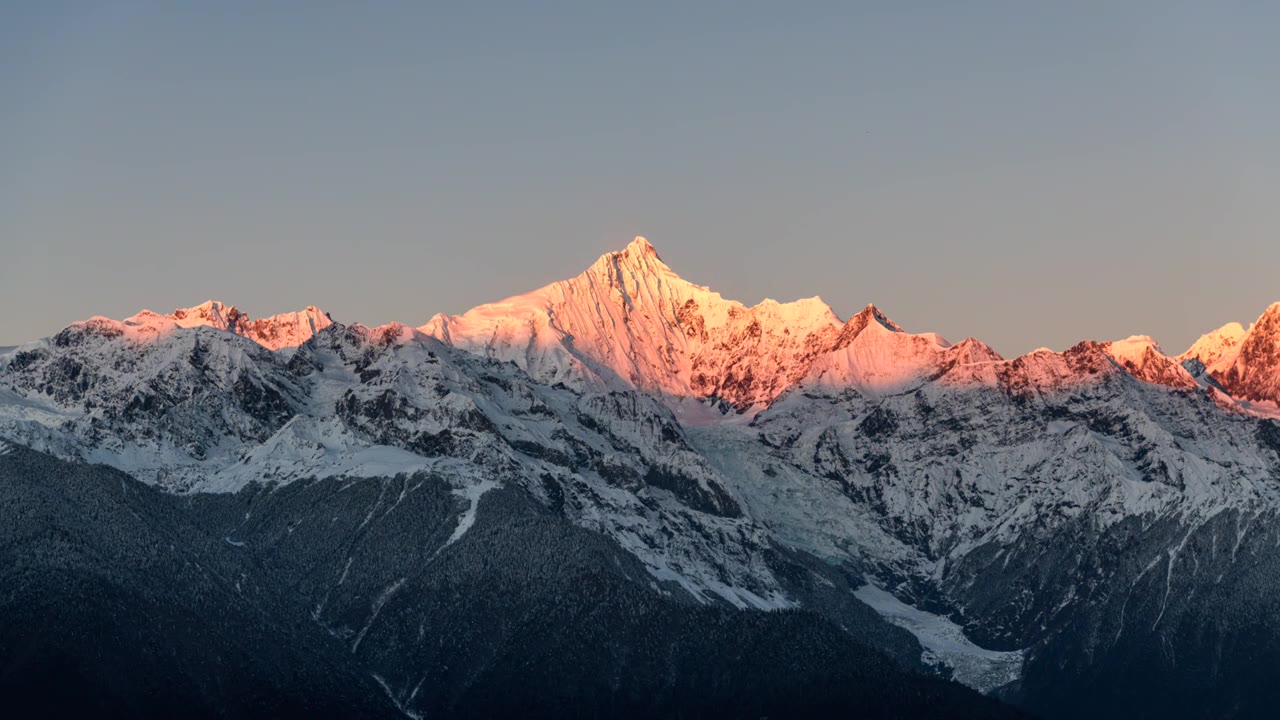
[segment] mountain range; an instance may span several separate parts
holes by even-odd
[[[1248,326],[1225,324],[1174,357],[1145,335],[1005,358],[980,341],[910,333],[872,305],[843,321],[819,298],[745,306],[677,276],[642,237],[571,279],[418,326],[343,324],[316,307],[258,320],[215,300],[164,315],[145,310],[122,321],[97,316],[0,354],[0,465],[6,522],[0,687],[47,702],[135,715],[186,705],[211,716],[306,714],[328,706],[349,715],[557,715],[784,716],[862,708],[863,715],[1270,717],[1280,655],[1280,302]]]

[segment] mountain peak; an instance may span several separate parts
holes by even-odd
[[[1133,335],[1124,339],[1099,344],[1099,348],[1108,356],[1132,376],[1145,382],[1174,387],[1195,388],[1196,382],[1180,361],[1164,354],[1159,344],[1151,336],[1141,335]]]
[[[1280,301],[1270,305],[1247,330],[1238,323],[1231,323],[1201,338],[1183,355],[1181,359],[1197,359],[1205,365],[1210,376],[1233,397],[1246,400],[1280,402]]]
[[[1159,353],[1164,353],[1158,342],[1148,335],[1132,335],[1121,340],[1111,341],[1109,344],[1113,347],[1117,347],[1124,346],[1144,349],[1148,347]]]
[[[652,244],[644,237],[638,236],[621,250],[605,253],[586,271],[586,275],[602,276],[608,278],[607,283],[621,286],[642,284],[639,279],[657,276],[678,277],[663,261]]]
[[[1180,362],[1190,359],[1197,360],[1207,367],[1212,365],[1239,345],[1247,335],[1247,329],[1239,322],[1231,322],[1202,336],[1177,358]]]
[[[903,328],[892,321],[873,304],[868,304],[865,308],[848,320],[845,324],[836,343],[836,347],[841,347],[846,345],[868,328],[877,328],[883,331],[898,333],[905,332]]]
[[[673,397],[713,397],[742,411],[769,401],[800,376],[810,359],[830,346],[842,323],[818,297],[783,304],[768,299],[751,308],[679,277],[662,260],[653,245],[644,237],[637,237],[621,250],[604,254],[582,274],[496,303],[479,306],[459,316],[435,316],[418,330],[451,345],[513,362],[540,381],[597,389],[603,387],[642,388]]]
[[[1280,322],[1280,302],[1274,302],[1263,312],[1255,326],[1264,319]]]
[[[657,256],[657,249],[643,236],[636,236],[633,241],[626,246],[623,251],[625,253],[633,253],[647,255]]]
[[[210,326],[220,330],[229,330],[234,332],[235,325],[242,319],[248,318],[232,305],[228,305],[219,301],[211,299],[192,307],[175,309],[170,316],[180,327]]]
[[[247,315],[241,315],[242,320],[234,331],[273,351],[295,347],[307,341],[318,332],[333,324],[330,314],[313,305],[308,305],[304,310],[276,315],[250,322]]]
[[[867,307],[863,307],[863,311],[858,315],[866,315],[871,319],[882,325],[883,328],[896,333],[906,332],[900,325],[888,319],[888,315],[884,314],[878,306],[867,303]]]

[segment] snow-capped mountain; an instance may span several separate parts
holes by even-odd
[[[317,332],[332,324],[330,315],[314,306],[309,306],[301,311],[285,313],[256,320],[233,306],[228,306],[218,301],[210,300],[196,306],[178,309],[165,316],[145,309],[120,323],[121,331],[138,339],[169,334],[178,328],[208,327],[244,336],[272,351],[295,347],[307,341]]]
[[[1205,366],[1214,365],[1219,359],[1235,350],[1247,334],[1247,329],[1238,322],[1230,322],[1215,330],[1202,336],[1189,348],[1176,358],[1181,362],[1191,359],[1195,359]]]
[[[1145,382],[1173,387],[1191,388],[1196,386],[1196,381],[1177,359],[1167,356],[1156,342],[1148,336],[1132,336],[1123,340],[1107,342],[1103,344],[1103,351],[1134,377]]]
[[[186,329],[158,316],[143,314],[141,320],[116,321],[98,317],[72,325],[50,338],[23,345],[0,359],[5,380],[0,390],[4,399],[0,432],[25,439],[30,446],[62,455],[114,465],[154,482],[183,487],[192,469],[229,461],[249,447],[266,440],[293,415],[305,392],[273,353],[246,337],[202,323]]]
[[[761,407],[800,377],[811,358],[829,348],[839,334],[841,323],[828,306],[817,297],[783,304],[768,300],[750,308],[680,278],[662,260],[647,239],[640,237],[621,251],[605,255],[578,277],[455,316],[436,315],[418,330],[453,346],[515,363],[540,383],[562,382],[578,389],[637,388],[676,398],[716,398],[741,411]]]
[[[1273,403],[1280,402],[1280,303],[1274,303],[1241,335],[1239,323],[1229,325],[1201,338],[1188,352],[1188,356],[1194,357],[1204,364],[1210,376],[1233,397],[1244,400]]]
[[[808,608],[830,613],[832,572],[860,587],[857,595],[920,637],[928,659],[970,686],[1009,693],[1043,713],[1062,688],[1091,688],[1118,702],[1123,689],[1095,673],[1096,668],[1152,667],[1151,684],[1181,677],[1183,654],[1244,641],[1249,623],[1217,614],[1211,633],[1190,632],[1225,586],[1262,603],[1279,583],[1259,580],[1259,554],[1280,536],[1280,428],[1262,406],[1280,399],[1280,303],[1247,329],[1227,324],[1175,358],[1145,335],[1005,359],[976,338],[953,344],[934,333],[910,333],[872,305],[843,322],[819,298],[746,307],[678,277],[642,237],[573,278],[454,316],[436,315],[420,327],[344,325],[315,308],[253,322],[233,307],[211,302],[163,316],[145,311],[122,322],[96,317],[0,355],[0,437],[65,458],[105,463],[179,494],[236,493],[321,478],[382,478],[426,472],[446,483],[463,507],[447,544],[467,535],[487,492],[516,487],[565,521],[600,534],[639,562],[660,594],[743,608]],[[1236,667],[1228,657],[1213,672]]]

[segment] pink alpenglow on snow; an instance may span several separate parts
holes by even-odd
[[[304,310],[254,320],[237,308],[211,299],[194,307],[178,309],[167,315],[144,310],[122,321],[96,316],[73,326],[86,326],[121,335],[134,342],[147,342],[182,329],[207,327],[243,336],[273,351],[301,345],[321,330],[333,324],[330,314],[310,305]]]
[[[1280,302],[1270,307],[1250,328],[1232,322],[1202,337],[1181,356],[1168,357],[1154,339],[1140,335],[1109,342],[1085,341],[1064,352],[1041,349],[1009,361],[973,337],[954,345],[935,333],[911,334],[872,304],[844,322],[818,297],[783,303],[768,299],[750,307],[679,277],[645,238],[639,236],[622,250],[605,254],[578,276],[452,316],[438,314],[416,329],[396,323],[378,328],[348,327],[372,344],[439,342],[517,366],[537,381],[588,391],[642,389],[660,396],[686,422],[717,422],[752,417],[788,392],[891,395],[933,382],[962,387],[996,387],[1033,394],[1066,392],[1121,376],[1178,389],[1208,388],[1218,401],[1246,412],[1269,412],[1280,399]],[[328,314],[315,307],[256,320],[232,306],[210,301],[164,315],[145,310],[121,322],[98,316],[72,326],[135,342],[148,342],[184,329],[204,327],[240,335],[274,352],[298,347],[334,323]]]
[[[1209,376],[1232,396],[1242,400],[1280,403],[1280,301],[1267,308],[1242,336],[1237,333],[1240,324],[1229,325],[1202,338],[1187,353],[1191,353],[1204,345],[1219,351],[1215,354],[1206,353],[1210,359],[1205,365]],[[1215,340],[1219,342],[1218,346],[1211,345]]]
[[[1185,388],[1197,387],[1196,380],[1147,336],[1106,343],[1085,342],[1062,354],[1046,350],[1007,361],[983,342],[970,338],[955,346],[935,333],[910,334],[872,304],[843,323],[819,297],[783,303],[768,299],[751,308],[679,277],[664,263],[653,245],[641,236],[621,251],[604,255],[580,276],[454,316],[436,315],[418,330],[447,344],[515,364],[543,383],[561,382],[581,389],[642,388],[674,400],[693,398],[718,400],[740,413],[754,414],[793,387],[819,392],[850,390],[877,395],[904,391],[933,380],[962,385],[990,386],[1010,384],[1038,392],[1064,391],[1123,372],[1145,382]]]
[[[677,397],[716,397],[741,410],[767,403],[802,376],[809,361],[832,345],[843,323],[818,297],[783,304],[768,299],[751,308],[679,277],[662,261],[655,248],[641,236],[621,251],[605,254],[579,276],[454,316],[436,315],[419,330],[457,347],[514,362],[537,380],[587,388],[638,387]]]

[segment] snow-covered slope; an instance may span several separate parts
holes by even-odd
[[[1228,506],[1275,503],[1280,497],[1267,480],[1277,468],[1273,452],[1257,441],[1258,420],[1223,412],[1194,384],[1167,385],[1144,382],[1113,361],[1108,344],[1083,343],[1063,353],[1038,352],[1009,361],[936,362],[932,381],[892,395],[827,391],[822,385],[802,385],[758,416],[752,423],[769,455],[786,458],[816,478],[839,478],[829,489],[874,504],[880,519],[900,528],[929,528],[914,539],[929,562],[1000,534],[1018,535],[1024,523],[1043,525],[1056,512],[1068,517],[1085,510],[1103,524],[1156,511],[1208,517]]]

